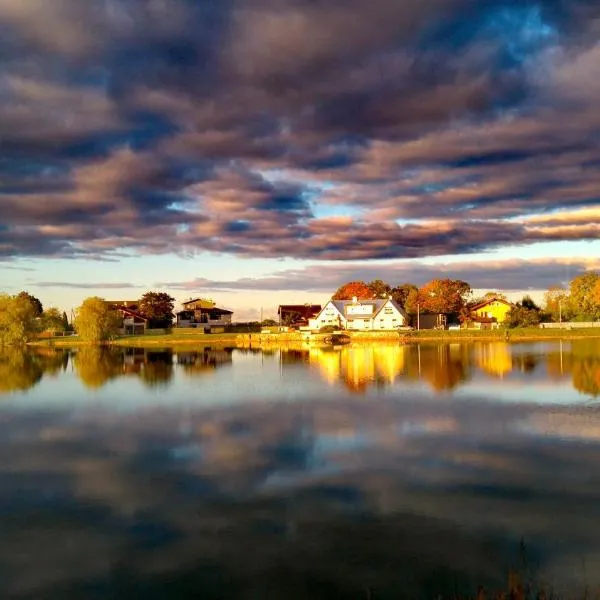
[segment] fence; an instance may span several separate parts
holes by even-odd
[[[600,321],[596,321],[594,322],[573,322],[551,323],[540,323],[539,326],[541,328],[554,329],[570,329],[593,328],[600,328]]]

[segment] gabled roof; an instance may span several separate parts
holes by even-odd
[[[359,300],[355,303],[351,300],[332,300],[330,301],[343,316],[346,317],[346,307],[351,306],[360,306],[370,305],[374,307],[372,313],[365,315],[352,315],[352,318],[364,318],[366,319],[373,318],[389,303],[405,317],[406,317],[406,313],[400,305],[392,299],[367,299],[365,300]]]
[[[470,311],[477,310],[494,302],[499,302],[504,304],[512,308],[514,306],[512,303],[505,299],[497,296],[493,296],[486,299],[468,307]]]

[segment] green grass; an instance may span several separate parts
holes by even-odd
[[[412,331],[400,334],[408,339],[466,339],[509,340],[565,339],[593,337],[600,337],[600,328],[596,328],[574,329],[570,330],[564,329],[544,329],[534,327],[528,328],[485,330],[428,330]]]
[[[566,330],[531,328],[522,329],[476,330],[430,330],[390,332],[389,337],[379,335],[372,338],[362,332],[352,336],[354,342],[360,343],[361,339],[371,342],[378,339],[385,343],[391,340],[400,340],[404,342],[421,341],[475,340],[504,341],[528,341],[552,339],[600,338],[600,328],[593,328]],[[149,347],[200,344],[228,344],[235,345],[243,335],[247,340],[248,333],[224,333],[206,334],[197,330],[183,329],[174,329],[169,333],[148,331],[145,335],[121,336],[109,343],[113,345],[137,347]],[[32,345],[64,347],[85,344],[78,336],[37,339]],[[277,334],[271,334],[268,339],[271,344],[278,343]],[[258,342],[260,333],[252,333],[252,340]],[[282,333],[281,342],[286,341]]]

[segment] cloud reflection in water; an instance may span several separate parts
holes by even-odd
[[[525,539],[532,570],[559,589],[574,582],[597,586],[600,537],[595,526],[600,516],[600,414],[589,404],[495,403],[493,381],[513,380],[527,386],[550,377],[572,378],[578,359],[593,365],[591,348],[573,346],[561,365],[552,348],[510,347],[512,371],[503,372],[508,348],[421,348],[421,380],[416,347],[394,349],[374,366],[364,360],[383,350],[324,351],[324,364],[314,350],[280,353],[281,361],[267,360],[261,376],[285,382],[314,372],[339,373],[345,383],[321,381],[322,390],[338,385],[335,397],[306,394],[299,402],[223,401],[208,405],[170,401],[179,387],[191,381],[205,395],[222,371],[231,379],[239,361],[258,361],[260,355],[208,349],[171,355],[157,371],[171,375],[160,401],[122,413],[117,402],[81,404],[80,397],[46,411],[17,393],[5,397],[0,414],[0,518],[3,534],[0,543],[1,592],[6,598],[129,597],[134,593],[145,598],[190,597],[200,589],[204,597],[364,597],[366,588],[383,598],[404,594],[428,598],[483,583],[502,586],[508,567],[518,562],[519,540]],[[102,376],[87,375],[86,386],[110,378],[138,377],[147,365],[163,361],[151,352],[110,353],[99,357],[79,352],[72,360],[79,375],[85,360],[97,365]],[[489,396],[478,400],[440,401],[435,395],[436,386],[469,386],[468,377],[488,381]],[[396,383],[413,379],[426,385],[410,394]],[[462,357],[471,357],[453,377],[446,371]],[[383,385],[396,394],[371,395]],[[69,365],[60,351],[52,364]],[[44,389],[45,377],[34,391]]]

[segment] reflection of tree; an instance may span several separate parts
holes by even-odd
[[[600,344],[598,340],[575,340],[572,345],[573,365],[572,370],[573,386],[581,392],[595,396],[600,395]]]
[[[452,390],[461,383],[467,381],[469,377],[469,366],[468,347],[463,344],[447,344],[425,345],[421,344],[411,347],[407,357],[406,373],[409,378],[418,379],[425,379],[435,391]]]
[[[309,364],[310,360],[309,355],[309,349],[283,348],[280,351],[280,361],[281,365]]]
[[[159,352],[147,352],[144,364],[140,374],[142,381],[150,387],[165,385],[169,383],[173,376],[173,353],[170,351],[163,351]]]
[[[34,354],[36,358],[40,363],[43,369],[45,375],[56,375],[66,370],[68,365],[69,357],[69,351],[67,350],[41,347],[35,350]]]
[[[571,376],[573,387],[581,392],[595,396],[600,395],[600,340],[573,340],[569,345],[561,346],[558,351],[549,352],[546,356],[546,367],[549,377],[553,379],[559,379]]]
[[[108,381],[116,377],[122,372],[123,364],[123,356],[121,352],[117,352],[108,348],[100,346],[82,346],[78,350],[74,358],[75,368],[79,377],[86,386],[92,388],[100,388]]]
[[[24,391],[32,387],[42,378],[43,372],[43,365],[39,358],[35,355],[23,348],[17,347],[5,347],[0,352],[0,393],[16,391]]]

